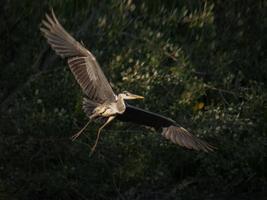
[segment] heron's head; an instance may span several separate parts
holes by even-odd
[[[119,94],[122,98],[126,100],[138,99],[142,99],[145,97],[142,96],[133,94],[127,91],[122,92],[121,94]]]

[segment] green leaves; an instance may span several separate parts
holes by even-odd
[[[74,1],[52,0],[41,2],[25,0],[27,1],[4,1],[2,8],[4,17],[0,19],[1,30],[0,79],[0,110],[2,109],[0,117],[0,197],[11,199],[111,199],[204,199],[218,193],[247,193],[249,187],[253,193],[263,191],[266,187],[266,137],[267,131],[266,50],[265,46],[266,5],[254,1],[243,3],[236,1],[144,1]],[[89,157],[90,147],[94,142],[99,123],[91,124],[82,136],[74,142],[70,141],[69,137],[80,129],[88,120],[81,108],[82,94],[65,62],[46,50],[46,44],[39,31],[39,24],[45,13],[52,7],[64,26],[95,55],[116,93],[126,90],[146,97],[143,101],[134,101],[135,105],[160,113],[172,118],[195,134],[206,139],[218,148],[213,154],[198,153],[185,150],[170,143],[160,136],[160,131],[127,123],[114,122],[105,128],[93,157]],[[219,195],[213,199],[222,199]]]

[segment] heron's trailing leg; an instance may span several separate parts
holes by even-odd
[[[101,131],[103,128],[115,118],[115,116],[110,116],[112,117],[109,117],[107,121],[99,128],[96,140],[94,146],[92,147],[90,155],[92,155],[97,145]]]
[[[81,136],[80,135],[86,128],[90,123],[91,122],[91,118],[87,123],[79,132],[75,134],[71,137],[72,141],[74,141],[77,137]]]

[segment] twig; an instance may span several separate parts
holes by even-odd
[[[224,93],[230,94],[234,96],[237,96],[237,94],[231,91],[223,89],[217,88],[216,87],[205,84],[204,87],[209,89]]]

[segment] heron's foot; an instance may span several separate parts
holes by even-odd
[[[91,121],[90,119],[85,126],[77,133],[72,136],[71,139],[73,141],[78,138],[81,134],[86,128],[90,123]]]
[[[95,139],[95,143],[91,149],[90,155],[91,157],[94,152],[97,146],[99,139],[101,131],[101,129],[99,129],[96,140]]]
[[[70,139],[73,141],[77,139],[80,135],[82,132],[83,131],[79,131],[79,132],[73,135],[73,137],[72,135]]]
[[[95,144],[91,149],[91,151],[89,155],[90,156],[92,156],[95,150],[97,145]]]

